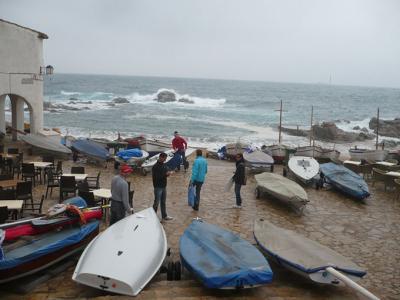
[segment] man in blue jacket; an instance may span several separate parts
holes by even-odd
[[[191,180],[192,184],[196,187],[196,194],[195,201],[193,207],[194,210],[198,211],[199,207],[200,199],[200,194],[201,188],[204,182],[207,171],[207,167],[208,167],[207,161],[202,155],[202,150],[198,149],[196,151],[196,158],[193,163]]]

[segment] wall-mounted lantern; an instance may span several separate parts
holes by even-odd
[[[54,71],[54,70],[53,66],[49,65],[45,66],[47,67],[41,66],[40,69],[40,75],[52,75]]]

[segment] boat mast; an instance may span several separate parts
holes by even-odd
[[[310,146],[312,146],[313,132],[313,105],[312,108],[311,113],[310,130]]]
[[[281,143],[281,139],[282,141],[281,135],[282,119],[283,106],[282,99],[280,101],[280,108],[279,110],[275,110],[275,111],[279,111],[280,112],[279,127],[279,146]]]
[[[379,108],[378,106],[377,113],[377,118],[376,133],[376,150],[378,150],[379,136]]]

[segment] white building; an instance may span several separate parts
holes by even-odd
[[[0,19],[0,132],[5,132],[6,127],[5,110],[5,102],[8,95],[11,103],[12,123],[12,128],[22,131],[24,130],[24,103],[29,108],[30,118],[30,127],[31,133],[37,133],[41,131],[43,127],[43,76],[46,72],[43,61],[43,40],[49,38],[46,34]],[[13,140],[17,139],[17,131],[13,131]]]

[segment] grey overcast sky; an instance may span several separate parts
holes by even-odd
[[[41,31],[49,35],[49,39],[44,42],[45,64],[52,64],[58,73],[83,73],[208,78],[315,83],[328,83],[331,75],[333,84],[400,87],[400,0],[394,0],[223,0],[75,0],[0,0],[0,18]]]

